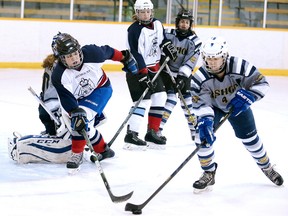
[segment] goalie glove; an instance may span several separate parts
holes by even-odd
[[[124,67],[123,66],[122,70],[128,73],[137,74],[138,72],[138,66],[137,62],[129,50],[122,50],[121,52],[123,56],[123,59],[120,61],[123,63]]]
[[[173,61],[175,61],[177,58],[177,50],[176,48],[170,40],[163,40],[162,45],[161,43],[160,47],[164,54],[168,57]]]

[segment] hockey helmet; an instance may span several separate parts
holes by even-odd
[[[150,24],[154,16],[153,11],[154,13],[153,9],[154,7],[152,2],[150,1],[152,0],[136,0],[135,5],[134,3],[134,7],[135,13],[139,22],[146,25]],[[149,20],[141,20],[141,18],[139,18],[139,10],[147,10],[150,9],[151,11],[151,15]]]
[[[226,61],[229,55],[228,52],[228,48],[227,43],[225,39],[221,37],[211,37],[206,41],[202,47],[201,54],[202,52],[202,57],[204,64],[205,67],[209,73],[216,74],[222,72],[226,64]]]
[[[79,67],[82,64],[83,60],[83,55],[80,44],[79,44],[77,40],[70,35],[66,33],[63,33],[59,34],[55,42],[56,44],[56,51],[58,54],[62,63],[68,68],[74,69]],[[80,56],[78,56],[78,60],[74,62],[73,63],[72,65],[67,63],[65,56],[71,54],[75,52],[78,52],[75,54]]]
[[[178,13],[175,20],[175,26],[178,32],[182,34],[182,35],[186,35],[189,31],[191,31],[192,24],[194,21],[194,17],[193,19],[192,12],[190,10],[182,9],[178,12]],[[189,28],[188,30],[181,29],[179,28],[179,24],[180,20],[182,20],[183,19],[188,19],[190,21]]]

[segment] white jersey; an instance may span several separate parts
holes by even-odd
[[[83,63],[80,70],[66,68],[60,61],[53,72],[52,79],[53,84],[55,87],[60,98],[61,104],[67,113],[78,107],[78,103],[77,100],[88,96],[97,88],[110,85],[109,79],[101,68],[105,60],[109,59],[114,60],[114,49],[108,45],[99,47],[95,45],[87,45],[82,47],[83,55]]]
[[[228,113],[229,110],[226,108],[229,102],[234,98],[237,91],[242,88],[251,92],[255,97],[257,101],[264,97],[269,88],[269,85],[266,79],[258,70],[255,66],[243,59],[231,56],[227,60],[225,70],[225,75],[221,80],[207,71],[203,66],[199,68],[193,76],[191,82],[191,89],[193,105],[193,111],[196,115],[201,117],[208,116],[214,117],[214,113],[212,107],[216,107],[223,111]]]
[[[128,47],[136,60],[138,64],[139,70],[140,72],[144,68],[149,67],[147,68],[152,68],[160,62],[161,54],[160,44],[161,44],[164,38],[164,29],[160,21],[154,18],[152,22],[149,26],[141,24],[137,21],[130,25],[128,29]]]

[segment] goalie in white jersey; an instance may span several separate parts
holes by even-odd
[[[167,95],[167,100],[165,106],[164,111],[161,122],[158,135],[166,139],[162,134],[162,131],[172,112],[177,103],[177,94],[179,90],[183,96],[183,98],[180,97],[181,101],[181,106],[188,123],[188,126],[190,130],[192,140],[194,140],[195,134],[195,129],[190,117],[192,110],[192,101],[190,89],[190,85],[192,74],[197,62],[199,57],[201,44],[202,44],[200,39],[192,29],[193,19],[192,12],[184,9],[181,9],[177,15],[175,22],[175,29],[165,29],[165,34],[167,39],[171,40],[175,47],[176,47],[178,56],[176,61],[169,61],[168,65],[171,71],[171,74],[167,73],[167,70],[164,68],[160,76],[161,76],[164,82]],[[170,76],[174,77],[176,85],[172,81]]]
[[[220,37],[212,37],[203,45],[202,50],[203,66],[198,69],[192,78],[191,82],[193,106],[194,113],[198,116],[198,126],[196,132],[196,146],[204,142],[197,154],[202,168],[204,171],[203,175],[193,185],[196,193],[207,189],[215,183],[215,176],[217,164],[214,160],[214,155],[213,144],[216,139],[213,130],[219,123],[223,116],[232,110],[231,116],[228,119],[235,133],[236,137],[240,139],[259,167],[268,178],[275,184],[279,186],[283,184],[283,179],[279,173],[275,171],[274,166],[271,165],[270,160],[261,140],[258,135],[252,111],[250,105],[264,97],[269,88],[269,85],[266,79],[258,70],[255,66],[243,59],[228,55],[228,49],[226,41]]]

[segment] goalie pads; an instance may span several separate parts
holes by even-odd
[[[64,139],[59,137],[55,137],[36,135],[29,135],[18,138],[16,137],[12,139],[8,138],[8,153],[11,159],[15,161],[20,164],[31,163],[66,163],[71,155],[71,139]]]

